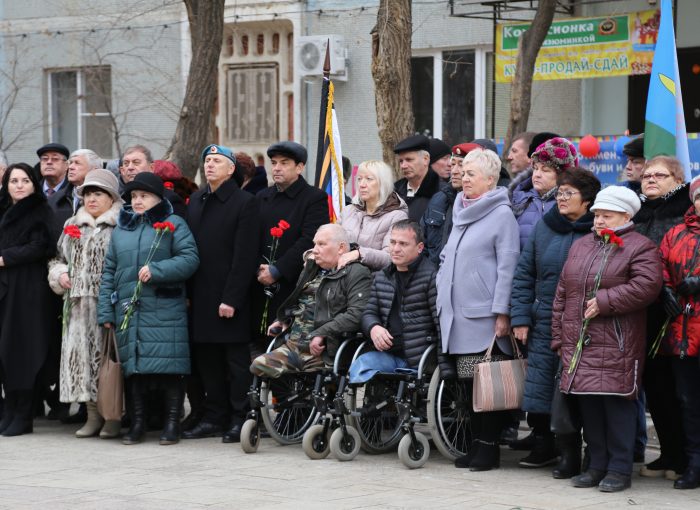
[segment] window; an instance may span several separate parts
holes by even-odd
[[[48,76],[49,129],[51,141],[59,142],[73,149],[84,148],[91,149],[104,158],[112,158],[114,133],[111,117],[111,71],[109,67],[89,67],[69,70],[49,71]]]
[[[413,107],[416,132],[429,136],[443,139],[449,146],[484,136],[485,113],[484,108],[484,84],[479,80],[484,81],[485,52],[478,50],[455,50],[432,53],[428,56],[418,55],[412,59],[412,75],[411,80]]]
[[[228,101],[227,126],[227,138],[242,143],[272,143],[278,140],[278,64],[264,64],[256,66],[230,66],[227,72],[227,97]]]

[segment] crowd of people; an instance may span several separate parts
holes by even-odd
[[[471,448],[454,465],[480,472],[499,467],[502,443],[528,454],[517,463],[524,468],[553,467],[551,476],[612,493],[630,487],[634,463],[645,462],[647,408],[660,441],[660,457],[640,468],[642,477],[667,477],[679,490],[700,487],[700,179],[687,183],[679,160],[665,155],[645,161],[643,135],[626,144],[626,182],[604,188],[593,173],[580,166],[574,143],[554,133],[522,133],[514,138],[503,163],[492,140],[479,139],[455,145],[413,134],[394,147],[402,178],[395,182],[392,168],[383,161],[362,161],[354,177],[355,195],[348,199],[337,224],[330,223],[327,194],[304,180],[307,150],[299,143],[284,141],[269,146],[270,176],[247,155],[213,143],[201,151],[202,185],[198,187],[171,162],[154,160],[147,146],[134,145],[105,167],[95,152],[51,143],[38,149],[39,164],[11,163],[4,172],[0,192],[0,380],[3,392],[0,432],[6,438],[32,432],[34,418],[49,408],[48,418],[84,422],[75,437],[119,438],[126,444],[142,443],[148,430],[161,429],[160,444],[220,436],[224,443],[238,442],[250,405],[248,394],[254,376],[274,378],[290,371],[314,371],[331,364],[342,335],[363,332],[375,348],[353,362],[348,379],[358,385],[376,373],[415,368],[426,346],[436,344],[442,378],[458,378],[471,389],[474,366],[492,345],[495,358],[513,358],[513,337],[528,354],[522,411],[470,412]],[[114,337],[126,382],[126,412],[123,420],[104,420],[97,408],[99,370],[109,339]],[[554,427],[553,402],[562,397],[574,426],[564,433]],[[525,412],[530,435],[516,437],[521,413]],[[266,353],[269,337],[284,333],[285,342]],[[78,415],[70,415],[70,404],[80,404]],[[183,421],[185,394],[191,411]]]

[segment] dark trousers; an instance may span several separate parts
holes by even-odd
[[[648,441],[646,419],[646,398],[643,388],[639,393],[638,399],[636,400],[637,414],[637,429],[635,441],[635,454],[639,453],[643,455],[646,449]]]
[[[590,468],[605,472],[612,472],[628,476],[632,475],[635,438],[636,434],[637,410],[635,401],[617,396],[579,395],[578,399],[583,425],[583,432],[590,456]]]
[[[684,436],[682,422],[681,404],[677,398],[676,385],[673,373],[672,363],[673,357],[657,355],[654,359],[647,359],[643,379],[643,383],[648,407],[660,444],[661,456],[674,466],[677,472],[684,472],[686,463],[683,442]]]
[[[243,422],[249,407],[248,392],[252,383],[252,375],[249,369],[251,363],[249,347],[247,343],[242,344],[230,343],[196,343],[194,346],[196,353],[195,357],[206,395],[204,405],[205,413],[202,421],[213,423],[224,427]]]
[[[527,419],[528,424],[532,427],[534,433],[538,436],[554,436],[550,429],[551,419],[551,415],[543,413],[536,413],[528,412]]]
[[[681,404],[684,435],[684,448],[689,467],[700,468],[700,368],[697,357],[687,357],[683,359],[675,356],[672,361],[672,368],[676,386],[677,395]]]

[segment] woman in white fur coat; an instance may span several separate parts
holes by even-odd
[[[88,418],[86,424],[76,432],[76,437],[89,437],[99,434],[103,438],[117,437],[120,432],[120,421],[105,421],[98,414],[96,405],[98,372],[103,348],[103,336],[97,321],[97,304],[104,260],[122,203],[118,190],[119,186],[115,175],[106,170],[96,169],[87,174],[83,185],[77,188],[77,195],[82,198],[83,204],[73,216],[67,220],[58,243],[57,257],[49,262],[49,284],[55,293],[61,295],[68,293],[71,303],[63,334],[60,370],[60,401],[86,403]],[[71,227],[79,229],[80,235],[68,235],[66,229]]]

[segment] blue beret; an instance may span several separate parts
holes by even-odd
[[[267,154],[270,158],[276,155],[281,155],[286,156],[294,160],[297,164],[302,163],[306,164],[307,160],[307,151],[305,147],[298,143],[290,141],[281,141],[268,147]]]
[[[215,144],[211,144],[204,149],[201,156],[202,161],[210,154],[220,154],[225,157],[231,160],[235,165],[236,161],[235,155],[232,150],[226,147],[219,145]]]

